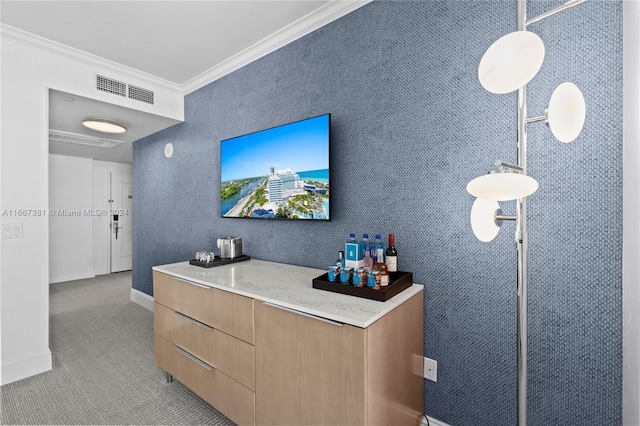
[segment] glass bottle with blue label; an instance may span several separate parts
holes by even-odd
[[[338,265],[331,265],[330,267],[329,265],[328,276],[328,280],[331,282],[335,282],[339,281],[340,271],[341,273],[341,267]]]
[[[379,279],[378,274],[379,276],[379,271],[375,270],[370,270],[368,273],[367,287],[370,288],[375,289],[379,289]]]
[[[354,270],[353,275],[352,281],[354,286],[358,287],[362,287],[365,283],[363,282],[367,280],[365,273],[366,270],[363,268],[358,268]]]
[[[349,284],[349,282],[351,278],[351,273],[352,269],[350,268],[344,268],[340,273],[340,282],[344,284]]]

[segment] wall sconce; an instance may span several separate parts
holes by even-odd
[[[544,60],[545,50],[542,40],[536,35],[527,31],[527,26],[581,3],[586,0],[573,0],[532,19],[526,20],[526,0],[517,0],[517,30],[500,38],[487,49],[479,64],[478,79],[484,88],[493,93],[502,94],[517,91],[517,164],[510,164],[499,160],[495,162],[496,169],[469,182],[466,190],[476,198],[471,210],[471,227],[479,241],[488,242],[496,237],[504,221],[516,221],[517,275],[517,425],[523,426],[527,425],[527,264],[528,242],[527,219],[527,197],[538,189],[538,182],[527,174],[527,124],[544,121],[548,125],[555,138],[564,143],[572,142],[580,133],[584,124],[586,107],[583,95],[573,83],[562,83],[553,92],[547,109],[543,115],[527,119],[526,86],[538,72]],[[504,215],[498,201],[516,200],[516,213],[513,217]]]

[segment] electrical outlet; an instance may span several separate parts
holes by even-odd
[[[432,381],[437,382],[437,361],[426,357],[424,357],[424,371],[423,376],[427,379]]]

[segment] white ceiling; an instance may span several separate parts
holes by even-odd
[[[275,38],[282,45],[365,4],[371,0],[299,0],[277,1],[268,0],[190,1],[22,1],[0,0],[0,23],[21,30],[166,80],[183,88],[192,90],[278,47]],[[128,146],[110,149],[51,142],[51,153],[87,157],[108,161],[131,162],[131,142],[175,124],[162,117],[143,113],[132,114],[133,110],[61,92],[51,91],[50,112],[50,128],[77,133],[106,137],[83,128],[78,123],[87,116],[110,118],[127,117],[128,131],[126,137]],[[64,101],[65,96],[75,97],[75,102]],[[118,155],[105,152],[123,148]]]
[[[330,1],[265,1],[16,1],[1,0],[0,22],[45,38],[182,85],[296,21],[326,5]]]
[[[50,89],[49,94],[49,129],[106,139],[124,141],[125,143],[110,149],[50,140],[50,153],[55,154],[92,158],[98,160],[125,163],[132,163],[132,142],[154,133],[160,130],[179,123],[179,121],[156,115],[72,94]],[[128,132],[121,134],[106,134],[85,128],[80,122],[87,118],[108,118],[126,127]]]

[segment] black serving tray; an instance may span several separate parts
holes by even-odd
[[[413,285],[412,272],[396,271],[398,272],[389,272],[389,285],[385,288],[377,290],[367,287],[357,287],[349,284],[345,284],[338,282],[332,282],[328,280],[328,272],[322,275],[313,279],[312,283],[314,288],[375,300],[384,302],[409,287]]]
[[[190,264],[201,267],[208,268],[229,264],[250,260],[250,256],[246,255],[241,256],[230,259],[231,258],[221,258],[216,255],[214,260],[210,262],[204,262],[193,259],[189,261]]]

